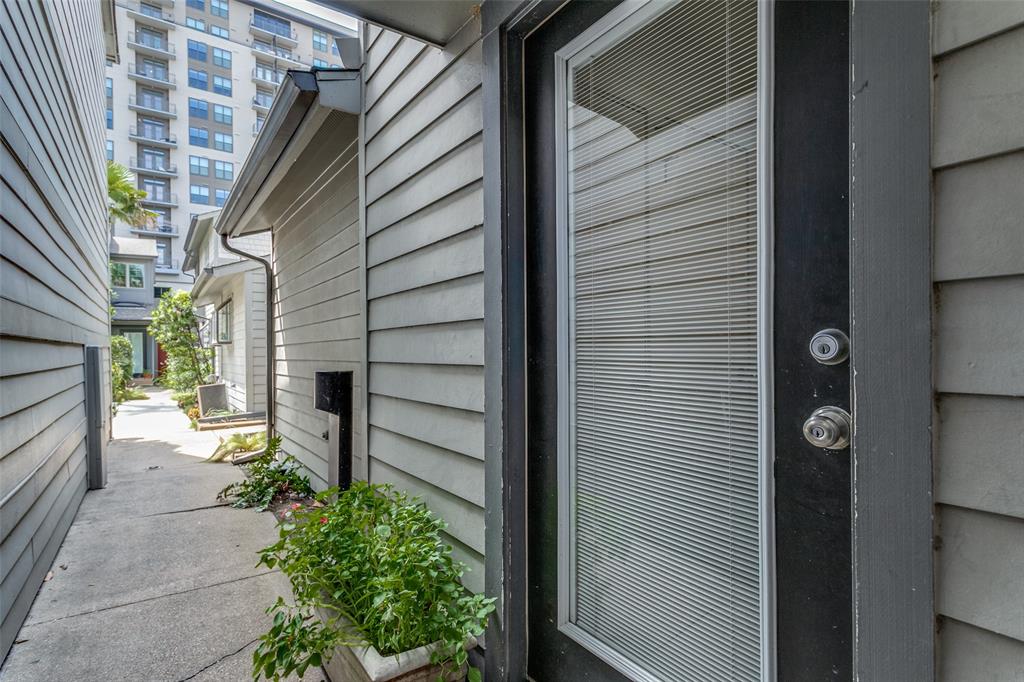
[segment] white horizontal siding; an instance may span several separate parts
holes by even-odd
[[[368,403],[370,478],[421,496],[430,508],[446,521],[455,555],[471,567],[464,581],[473,590],[483,590],[484,543],[483,294],[481,52],[478,23],[469,24],[443,51],[385,31],[371,43],[366,55],[365,170],[368,361],[370,378]]]
[[[0,659],[7,653],[86,490],[84,345],[109,346],[107,247],[102,86],[104,51],[99,3],[58,3],[27,0],[0,4],[0,109],[3,143],[0,147],[0,244],[0,448]]]

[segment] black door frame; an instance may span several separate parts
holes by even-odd
[[[930,180],[930,15],[927,1],[858,3],[850,19],[850,61],[855,79],[850,84],[850,268],[855,439],[851,451],[853,481],[851,563],[856,588],[850,605],[853,623],[853,676],[866,679],[932,679],[934,667],[934,621],[932,600]],[[487,634],[487,676],[493,680],[523,680],[526,660],[525,339],[525,313],[522,68],[524,40],[564,3],[551,0],[487,0],[482,7],[484,152],[485,324],[486,549],[486,592],[498,598],[498,609]]]

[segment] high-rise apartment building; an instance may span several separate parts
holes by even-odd
[[[153,284],[155,296],[167,288],[186,288],[192,279],[181,274],[184,239],[191,217],[222,205],[267,113],[286,70],[341,65],[334,37],[357,35],[357,22],[340,14],[323,11],[315,15],[274,0],[116,0],[116,15],[121,61],[106,67],[106,95],[107,157],[128,167],[137,175],[139,186],[147,192],[146,207],[159,215],[153,225],[143,228],[115,225],[115,235],[153,239],[158,253]]]

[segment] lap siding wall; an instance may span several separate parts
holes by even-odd
[[[57,3],[34,0],[0,4],[0,54],[5,68],[0,73],[0,207],[0,472],[0,661],[7,654],[87,489],[84,346],[109,346],[108,284],[108,240],[103,129],[103,68],[105,55],[100,3]],[[100,409],[109,409],[109,383],[103,384],[107,402]]]
[[[364,155],[368,364],[368,443],[370,480],[389,483],[420,497],[449,524],[448,531],[456,556],[471,568],[464,581],[473,591],[484,589],[483,242],[481,63],[480,24],[473,20],[442,51],[394,33],[371,28],[367,34],[365,57]]]
[[[940,680],[1024,680],[1024,424],[1024,108],[1024,2],[978,3],[942,0],[933,7],[934,104],[933,142],[934,196],[935,363],[936,407],[935,490],[937,529],[941,541],[936,552],[936,608],[941,619],[938,640],[938,676]]]

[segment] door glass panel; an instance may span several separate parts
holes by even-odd
[[[141,375],[144,371],[143,332],[124,332],[132,347],[132,371],[134,375]]]
[[[592,37],[587,34],[564,50],[564,127],[560,126],[563,343],[560,456],[560,615],[562,630],[635,680],[754,680],[762,678],[763,533],[761,512],[765,453],[761,432],[762,395],[758,191],[758,8],[755,1],[652,3],[632,14],[618,13]]]

